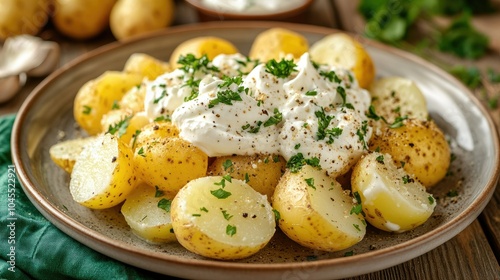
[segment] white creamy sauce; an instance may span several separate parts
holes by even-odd
[[[349,71],[328,66],[314,66],[306,52],[296,63],[295,70],[288,77],[278,77],[270,73],[264,64],[257,65],[241,55],[221,55],[215,58],[211,65],[216,66],[220,71],[199,71],[195,73],[186,73],[179,69],[161,76],[148,84],[145,102],[145,109],[150,120],[165,114],[171,115],[172,122],[179,128],[181,137],[195,145],[209,156],[268,154],[280,154],[287,160],[301,153],[305,159],[317,158],[321,166],[332,176],[343,174],[354,164],[365,151],[364,146],[371,136],[371,129],[366,123],[367,119],[364,113],[370,105],[370,94],[365,90],[360,88]],[[199,86],[195,88],[198,93],[197,97],[186,101],[193,89],[185,84],[189,77],[196,77],[199,81]],[[229,100],[220,97],[228,94],[232,96]],[[223,76],[236,77],[231,82]],[[360,138],[360,134],[364,135],[364,140]]]
[[[203,5],[214,10],[218,11],[222,13],[234,13],[250,15],[263,15],[267,14],[283,12],[295,9],[302,5],[307,1],[303,0],[233,0],[202,0]]]

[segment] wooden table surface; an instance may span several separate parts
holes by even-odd
[[[413,279],[417,280],[432,279],[479,279],[483,280],[492,279],[500,279],[500,268],[499,264],[500,256],[500,188],[497,188],[492,199],[483,212],[475,221],[462,232],[447,242],[433,250],[419,257],[399,265],[380,271],[356,277],[349,279]],[[113,37],[109,31],[94,39],[83,42],[73,41],[62,36],[52,29],[50,25],[38,35],[47,40],[51,40],[60,43],[61,49],[60,67],[80,55],[106,44],[114,41]],[[306,23],[336,28],[341,26],[339,21],[338,10],[335,10],[333,2],[324,0],[317,0],[305,17]],[[0,115],[15,113],[32,90],[37,84],[41,82],[43,78],[29,78],[27,83],[14,99],[0,105]],[[196,12],[182,1],[176,1],[176,16],[174,25],[194,23],[198,21]],[[492,53],[477,63],[491,63],[491,61],[500,61],[500,53]],[[496,122],[500,117],[499,109],[491,112]],[[495,64],[496,70],[500,72],[500,64]]]

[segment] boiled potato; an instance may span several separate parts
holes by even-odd
[[[119,103],[120,108],[126,109],[130,110],[135,113],[142,112],[144,111],[144,102],[147,86],[143,83],[139,85],[133,87],[129,90],[127,92],[122,98]]]
[[[50,147],[49,152],[51,158],[53,162],[67,172],[71,173],[74,165],[78,156],[83,150],[84,146],[90,141],[92,141],[94,137],[85,137],[87,138],[82,138],[67,140],[56,144]]]
[[[90,135],[94,135],[102,132],[101,122],[102,116],[111,110],[116,102],[120,101],[127,91],[137,85],[141,84],[142,76],[138,74],[127,73],[114,71],[106,71],[95,79],[89,81],[80,88],[74,100],[74,117],[77,123]]]
[[[7,38],[23,34],[36,35],[47,22],[50,12],[50,0],[2,0],[0,3],[0,41],[7,39]]]
[[[132,138],[137,136],[145,125],[149,124],[149,118],[144,114],[133,114],[131,110],[125,109],[116,109],[111,111],[104,115],[101,121],[102,131],[113,134],[117,135],[125,144],[130,145]]]
[[[288,55],[292,55],[296,59],[300,58],[301,55],[308,51],[309,45],[307,39],[302,35],[296,32],[282,28],[271,28],[259,34],[254,40],[249,53],[249,57],[253,59],[257,59],[262,62],[266,62],[273,59],[280,60]]]
[[[118,1],[113,8],[110,15],[110,27],[115,38],[119,40],[146,33],[164,28],[170,25],[173,22],[175,5],[173,0],[118,0]]]
[[[266,245],[272,237],[275,231],[275,215],[266,197],[253,190],[250,186],[242,181],[225,176],[211,176],[197,179],[190,182],[180,190],[173,200],[171,206],[172,226],[180,244],[190,251],[209,258],[230,260],[244,258],[256,253]]]
[[[171,222],[170,207],[171,201],[164,198],[162,193],[149,185],[141,184],[134,189],[128,196],[126,200],[121,207],[121,211],[127,223],[131,228],[132,232],[141,238],[151,243],[164,243],[176,241],[176,237],[173,230]]]
[[[397,232],[402,232],[410,230],[422,224],[431,216],[436,205],[436,202],[432,195],[426,192],[426,188],[401,168],[397,168],[389,154],[384,154],[375,152],[365,156],[358,162],[354,168],[351,180],[352,192],[359,195],[366,220],[372,225],[384,231]]]
[[[179,135],[179,131],[176,126],[171,123],[173,122],[167,121],[155,121],[149,123],[142,127],[140,131],[135,138],[135,140],[132,144],[133,148],[140,146],[144,146],[145,143],[149,141],[149,142],[160,141],[166,138],[172,137],[176,137]]]
[[[117,0],[54,0],[54,12],[52,17],[52,21],[57,30],[68,37],[82,40],[97,36],[105,30],[108,26],[110,13],[116,1]]]
[[[352,71],[360,87],[367,89],[373,81],[375,76],[375,68],[372,59],[361,43],[354,38],[344,33],[335,33],[326,36],[312,45],[309,51],[312,60],[321,64],[326,64],[347,69]]]
[[[366,224],[362,215],[351,210],[355,207],[353,200],[334,179],[326,175],[324,171],[305,164],[296,174],[287,170],[277,186],[273,198],[273,207],[280,213],[279,228],[290,238],[303,246],[313,249],[327,251],[339,251],[350,247],[362,240],[366,232]]]
[[[149,55],[142,53],[133,53],[126,62],[124,68],[124,72],[141,74],[149,80],[153,80],[160,75],[172,70],[169,63],[161,61]]]
[[[134,160],[137,172],[140,178],[146,183],[152,186],[156,186],[165,193],[167,198],[173,198],[179,190],[189,181],[206,175],[208,164],[208,156],[200,150],[188,142],[178,137],[168,137],[161,139],[153,138],[135,145]]]
[[[407,173],[412,174],[425,186],[428,188],[432,187],[445,177],[450,164],[450,149],[444,134],[433,121],[424,121],[413,119],[406,119],[399,128],[390,128],[386,126],[382,129],[375,132],[369,142],[369,146],[370,150],[377,150],[381,152],[390,154],[397,167],[404,165],[404,169]]]
[[[216,158],[209,167],[208,171],[208,175],[219,175],[221,176],[229,174],[233,178],[245,181],[253,188],[260,193],[267,196],[268,200],[270,201],[276,186],[285,170],[286,162],[281,156],[275,155],[254,155],[252,156],[225,156]]]
[[[137,176],[135,175],[131,149],[127,146],[115,136],[110,134],[103,134],[98,136],[87,144],[77,158],[71,174],[70,184],[69,189],[72,196],[75,201],[89,208],[96,209],[100,209],[109,208],[117,205],[124,201],[127,196],[136,186]]]
[[[402,117],[404,116],[417,119],[424,121],[428,119],[427,103],[423,94],[415,83],[408,79],[401,77],[386,77],[374,81],[369,90],[372,97],[372,104],[377,114],[384,117],[388,122],[393,123],[397,117]]]
[[[175,48],[170,57],[170,65],[176,68],[180,66],[178,62],[179,58],[188,54],[193,54],[197,58],[201,57],[205,54],[209,60],[213,60],[213,58],[220,54],[233,54],[238,53],[238,49],[230,42],[222,38],[210,36],[204,36],[202,37],[196,37],[185,41],[180,44]]]

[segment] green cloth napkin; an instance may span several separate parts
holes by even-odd
[[[99,253],[76,241],[58,229],[42,216],[25,195],[16,177],[14,186],[12,186],[13,170],[10,148],[10,139],[12,127],[15,118],[14,114],[0,117],[0,218],[0,252],[2,260],[0,264],[0,279],[135,279],[157,279],[165,277],[124,264]],[[15,260],[15,267],[13,262],[9,263],[11,259]],[[13,211],[9,212],[10,206]]]

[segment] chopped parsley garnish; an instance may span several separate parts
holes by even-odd
[[[276,125],[282,121],[282,114],[283,113],[279,112],[278,108],[275,108],[274,111],[274,115],[270,117],[267,121],[264,122],[264,127],[268,127],[274,125]]]
[[[362,124],[361,128],[356,131],[357,137],[358,135],[359,141],[363,144],[363,148],[366,150],[368,150],[368,146],[365,137],[367,133],[368,129],[368,123],[366,120],[362,122]]]
[[[92,112],[92,108],[90,106],[84,105],[83,104],[83,109],[82,113],[86,115],[88,115]]]
[[[258,133],[260,129],[260,126],[264,123],[261,121],[257,121],[255,126],[253,126],[247,123],[246,125],[242,126],[242,130],[246,131],[250,133]]]
[[[249,174],[247,173],[245,173],[244,178],[245,183],[248,183],[250,181]]]
[[[306,178],[305,181],[308,186],[314,189],[316,189],[315,185],[314,184],[314,178]]]
[[[226,234],[232,236],[236,234],[237,233],[237,229],[236,226],[231,225],[227,225],[226,230]]]
[[[144,150],[142,146],[138,151],[137,154],[143,157],[145,157],[146,156]]]
[[[158,202],[157,207],[162,209],[166,211],[166,212],[170,212],[171,206],[172,201],[164,198],[162,199]]]
[[[347,103],[347,98],[345,90],[345,88],[338,86],[336,90],[339,95],[340,95],[342,99],[342,103],[341,107],[345,107],[350,109],[354,109],[354,107],[351,103]]]
[[[308,91],[304,94],[307,96],[316,96],[317,95],[317,91],[311,90]]]
[[[171,120],[170,116],[166,115],[162,116],[160,116],[155,118],[154,121],[154,122],[167,121],[171,121]]]
[[[190,77],[183,86],[187,86],[191,88],[191,92],[190,95],[185,97],[184,100],[186,102],[195,99],[197,96],[198,98],[199,90],[199,84],[201,80],[202,79],[194,79],[194,77]]]
[[[218,188],[220,189],[210,191],[212,195],[218,198],[219,199],[224,199],[232,195],[231,194],[231,193],[227,191],[226,191],[222,188]]]
[[[219,84],[218,87],[221,88],[225,87],[229,87],[233,84],[238,85],[242,85],[240,84],[244,81],[243,80],[242,76],[231,77],[229,76],[224,76],[222,80],[223,80],[223,83]]]
[[[286,165],[287,169],[288,167],[292,173],[296,173],[305,165],[311,165],[309,166],[320,168],[320,162],[319,158],[315,157],[308,159],[304,158],[303,154],[302,153],[298,153],[290,158]]]
[[[433,196],[431,195],[429,195],[428,198],[429,204],[434,204],[435,200]]]
[[[210,61],[207,55],[206,54],[198,58],[197,58],[192,54],[188,54],[184,56],[181,55],[177,63],[181,65],[180,69],[187,73],[191,73],[194,74],[194,72],[198,71],[202,71],[206,72],[210,71],[215,72],[219,72],[218,68],[212,65],[210,65]]]
[[[353,206],[351,210],[350,209],[350,214],[362,214],[363,216],[365,215],[362,209],[362,205],[361,198],[358,192],[354,192],[353,194],[357,204]]]
[[[359,231],[361,231],[360,226],[357,224],[353,224],[354,227]]]
[[[231,173],[232,171],[233,164],[232,161],[229,159],[226,160],[226,161],[222,163],[222,165],[224,169],[224,171],[226,171],[230,168],[231,168],[230,171]]]
[[[206,207],[202,207],[201,206],[200,211],[207,212],[208,213],[209,212],[207,208]]]
[[[167,96],[167,91],[165,90],[163,90],[160,96],[156,98],[153,100],[153,104],[158,104],[160,100]]]
[[[298,66],[294,63],[293,59],[287,60],[288,59],[283,59],[279,62],[278,62],[274,59],[268,61],[265,65],[265,71],[279,78],[286,78],[290,76],[293,72],[297,71],[296,66]]]
[[[406,175],[402,177],[403,183],[406,184],[414,182],[414,178],[413,180],[409,175]]]
[[[451,190],[445,195],[448,197],[454,197],[458,196],[458,192],[455,190]]]
[[[155,197],[160,197],[164,195],[164,192],[161,190],[160,190],[158,186],[155,186]]]
[[[113,135],[118,132],[118,136],[122,137],[121,136],[126,133],[126,131],[129,125],[129,121],[131,118],[131,116],[128,116],[119,121],[119,122],[112,125],[109,125],[107,133],[109,133]]]
[[[140,130],[136,130],[134,134],[132,136],[132,140],[133,138],[131,146],[133,150],[135,147],[135,143],[136,145],[137,138],[142,131]]]
[[[384,156],[382,155],[380,155],[376,157],[376,161],[382,164],[384,164]]]
[[[354,254],[354,252],[353,251],[349,251],[344,253],[344,257],[353,256]]]
[[[223,210],[221,211],[224,218],[225,219],[229,221],[233,216],[233,215],[228,214],[226,210]]]
[[[120,109],[120,106],[118,101],[116,100],[114,100],[112,105],[111,110],[115,110]]]
[[[335,117],[326,115],[324,110],[322,107],[320,111],[315,111],[315,115],[318,119],[318,130],[316,134],[317,140],[322,140],[328,137],[327,144],[331,144],[333,143],[335,138],[337,138],[341,135],[343,131],[342,129],[338,127],[333,127],[335,128],[328,129],[328,125],[329,127],[331,120]]]
[[[319,74],[324,77],[328,79],[331,82],[335,81],[336,83],[340,83],[342,81],[333,70],[328,72],[324,71],[320,71]]]
[[[201,215],[202,214],[196,213],[191,215],[194,217],[200,217]]]
[[[271,210],[273,211],[275,218],[276,222],[278,222],[281,218],[280,212],[278,210],[274,209]]]
[[[244,67],[246,67],[250,64],[253,64],[252,70],[256,65],[260,64],[258,59],[251,59],[250,57],[246,57],[246,59],[245,61],[241,60],[235,60],[238,64]],[[250,72],[244,72],[242,71],[238,68],[237,70],[240,75],[246,75]]]
[[[398,128],[404,126],[404,122],[407,118],[408,120],[408,116],[402,116],[396,117],[394,122],[393,123],[389,123],[383,116],[379,116],[375,111],[375,109],[373,105],[370,105],[367,113],[366,114],[367,117],[376,121],[381,120],[385,123],[389,125],[389,128]]]
[[[243,90],[243,87],[240,87],[237,92],[229,89],[225,90],[221,90],[217,92],[217,96],[216,98],[209,101],[208,108],[212,108],[220,103],[222,103],[228,105],[233,105],[232,101],[242,101],[240,94]]]
[[[296,150],[300,148],[301,144],[299,143],[295,145],[294,148]]]

